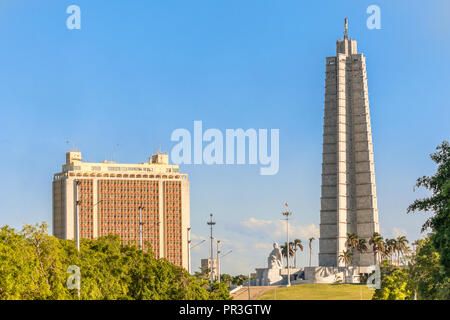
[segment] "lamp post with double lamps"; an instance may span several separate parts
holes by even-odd
[[[282,211],[282,215],[286,217],[285,219],[286,221],[287,242],[287,250],[286,254],[287,258],[287,272],[288,270],[287,279],[287,285],[285,286],[289,287],[291,286],[290,277],[289,257],[290,248],[289,239],[289,216],[293,215],[292,214],[292,212],[288,210],[288,204],[287,202],[285,203],[286,209],[283,213]]]

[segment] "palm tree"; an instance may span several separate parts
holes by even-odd
[[[358,241],[358,243],[356,247],[357,251],[361,253],[365,253],[368,249],[367,242],[367,240],[363,238],[359,238]]]
[[[344,250],[340,256],[339,254],[339,261],[344,263],[346,267],[350,264],[352,263],[353,259],[353,253],[349,250]]]
[[[400,263],[400,255],[402,255],[402,256],[409,251],[408,244],[409,242],[405,236],[398,236],[396,240],[396,246],[398,253],[398,266]]]
[[[395,239],[386,239],[385,242],[385,256],[387,257],[391,264],[393,264],[393,254],[395,253],[396,249],[396,243]]]
[[[376,264],[380,264],[380,259],[381,255],[385,249],[383,238],[378,232],[374,232],[372,236],[369,240],[369,244],[372,245],[373,252],[374,254],[374,260]]]
[[[339,262],[345,263],[344,264],[346,268],[346,272],[344,273],[347,273],[347,269],[348,265],[352,263],[353,259],[353,253],[349,250],[344,250],[339,256],[338,258]],[[344,282],[346,282],[346,279],[344,279]],[[347,277],[346,275],[345,278]]]
[[[354,248],[355,250],[358,246],[359,242],[358,236],[356,234],[352,233],[347,233],[347,239],[345,244],[348,249],[351,249],[353,255]]]
[[[390,261],[390,257],[392,253],[392,246],[390,242],[391,239],[386,238],[384,241],[385,250],[383,258],[388,260],[389,261]]]
[[[352,233],[347,233],[347,239],[345,245],[349,248],[356,248],[358,243],[358,236],[356,234]]]
[[[313,237],[309,238],[309,244],[310,254],[309,261],[309,265],[311,268],[312,252],[312,241],[316,240],[314,239],[316,238]]]
[[[293,242],[289,242],[289,247],[290,255],[289,253],[290,259],[290,265],[291,267],[293,263],[292,262],[293,257],[295,257],[295,246]]]
[[[363,253],[367,252],[368,248],[366,239],[362,238],[359,238],[358,241],[358,245],[357,243],[356,249],[359,253],[358,273],[359,277],[359,281],[361,282],[361,261],[361,257]]]
[[[293,243],[294,257],[294,268],[296,268],[296,253],[299,248],[301,252],[305,248],[303,247],[302,242],[300,239],[295,239]]]
[[[289,255],[287,253],[287,249],[288,245],[286,241],[285,244],[281,246],[281,249],[283,257],[286,257],[288,263],[288,258],[294,256],[293,244],[291,241],[289,244]]]

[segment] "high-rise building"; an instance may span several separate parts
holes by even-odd
[[[156,258],[164,258],[177,265],[187,268],[188,247],[187,230],[190,224],[190,203],[189,182],[186,174],[180,174],[178,165],[169,165],[168,155],[159,153],[152,156],[146,163],[132,164],[119,164],[114,162],[92,163],[82,161],[81,152],[66,152],[66,161],[61,172],[54,175],[53,182],[53,234],[60,239],[76,239],[76,201],[78,193],[79,238],[92,239],[110,234],[118,234],[123,244],[140,245],[140,229],[142,225],[142,237],[144,249],[148,249],[145,242],[149,242]]]
[[[339,261],[339,256],[346,248],[347,233],[354,233],[360,238],[369,239],[374,233],[379,231],[371,128],[370,119],[365,56],[357,51],[357,42],[348,37],[347,19],[345,19],[345,26],[344,37],[336,42],[336,56],[326,58],[326,68],[324,120],[321,204],[320,221],[319,266],[341,266],[345,264]],[[375,263],[373,254],[368,243],[369,251],[361,255],[354,250],[353,265],[368,266]]]

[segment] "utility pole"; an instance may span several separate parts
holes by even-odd
[[[251,274],[249,272],[248,283],[248,300],[251,300],[250,287]]]
[[[189,275],[191,271],[190,253],[191,246],[190,233],[191,227],[188,227],[187,230],[187,267]]]
[[[214,264],[213,263],[213,227],[216,223],[212,220],[213,215],[214,214],[210,213],[210,221],[206,223],[210,226],[210,261],[211,265],[210,278],[211,284],[212,284],[214,280],[213,277]]]
[[[203,239],[205,240],[202,240],[199,242],[193,245],[191,245],[192,241],[193,240],[189,240],[189,252],[192,248],[193,249],[198,246],[205,242],[207,240]],[[189,272],[190,274],[191,266],[190,262],[191,258],[189,258],[189,266],[188,264],[189,270]]]
[[[160,229],[161,221],[156,221],[155,224],[154,223],[152,227],[155,228],[156,228],[156,230],[159,238],[161,234]],[[161,251],[158,256],[155,257],[158,259],[160,259],[161,253]]]
[[[143,207],[141,206],[139,206],[139,236],[140,250],[143,250],[143,236],[142,227],[144,223],[142,221],[142,211]]]
[[[80,251],[80,224],[79,219],[80,221],[79,214],[79,207],[80,203],[79,190],[79,186],[82,182],[78,180],[75,180],[76,198],[75,213],[76,239],[76,243],[78,254]],[[78,299],[80,299],[81,295],[81,288],[78,288]]]
[[[282,212],[282,215],[286,217],[286,221],[287,239],[287,253],[286,251],[287,259],[287,269],[288,273],[287,278],[287,287],[289,287],[291,286],[290,277],[289,258],[290,247],[289,242],[289,224],[288,219],[289,221],[289,216],[292,215],[292,212],[291,212],[287,209],[288,205],[288,203],[285,204],[286,208],[286,211]]]
[[[219,284],[220,282],[220,264],[219,260],[220,258],[219,256],[220,252],[219,248],[220,240],[218,240],[216,241],[217,247],[217,280]]]
[[[81,182],[78,180],[75,181],[76,191],[76,196],[75,215],[75,225],[76,231],[75,229],[76,244],[78,252],[80,251],[80,229],[79,206],[80,202],[79,191],[79,186]]]
[[[232,250],[230,250],[224,254],[219,256],[219,253],[217,258],[218,274],[218,281],[220,284],[221,279],[220,274],[220,262],[222,258],[226,256],[232,252]],[[218,252],[222,252],[220,251],[218,250]]]
[[[76,194],[75,211],[75,235],[76,241],[77,251],[80,252],[80,209],[79,207],[81,202],[80,197],[79,187],[81,183],[81,181],[77,180],[75,180],[75,190]],[[99,204],[103,202],[103,200],[101,200],[96,203],[92,206],[94,207]],[[79,287],[78,292],[78,297],[80,300],[80,291],[81,289]]]

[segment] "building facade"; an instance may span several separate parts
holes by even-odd
[[[219,270],[218,261],[215,257],[211,261],[211,258],[207,258],[205,259],[201,259],[201,268],[204,269],[212,270],[213,278],[213,279],[217,280],[218,278],[218,274]]]
[[[148,249],[148,243],[157,258],[165,258],[171,262],[188,269],[188,246],[187,231],[190,224],[190,198],[188,178],[186,174],[180,174],[178,165],[169,165],[168,155],[159,153],[152,156],[146,163],[132,164],[119,164],[114,162],[90,163],[82,161],[81,152],[66,152],[66,161],[61,172],[54,175],[53,182],[53,235],[62,239],[76,239],[76,209],[78,195],[78,209],[80,238],[92,239],[110,234],[118,234],[123,244],[140,245],[140,228],[142,223],[142,237],[144,249]]]
[[[319,252],[319,266],[344,266],[343,262],[339,261],[339,256],[346,248],[347,233],[354,233],[359,237],[368,240],[375,232],[379,232],[372,138],[369,107],[365,56],[357,51],[357,41],[349,38],[347,31],[347,20],[346,18],[344,37],[336,42],[336,56],[326,58],[325,98],[324,117],[323,148]],[[369,250],[361,255],[355,251],[353,258],[353,264],[363,266],[375,265],[374,256],[368,243]]]

